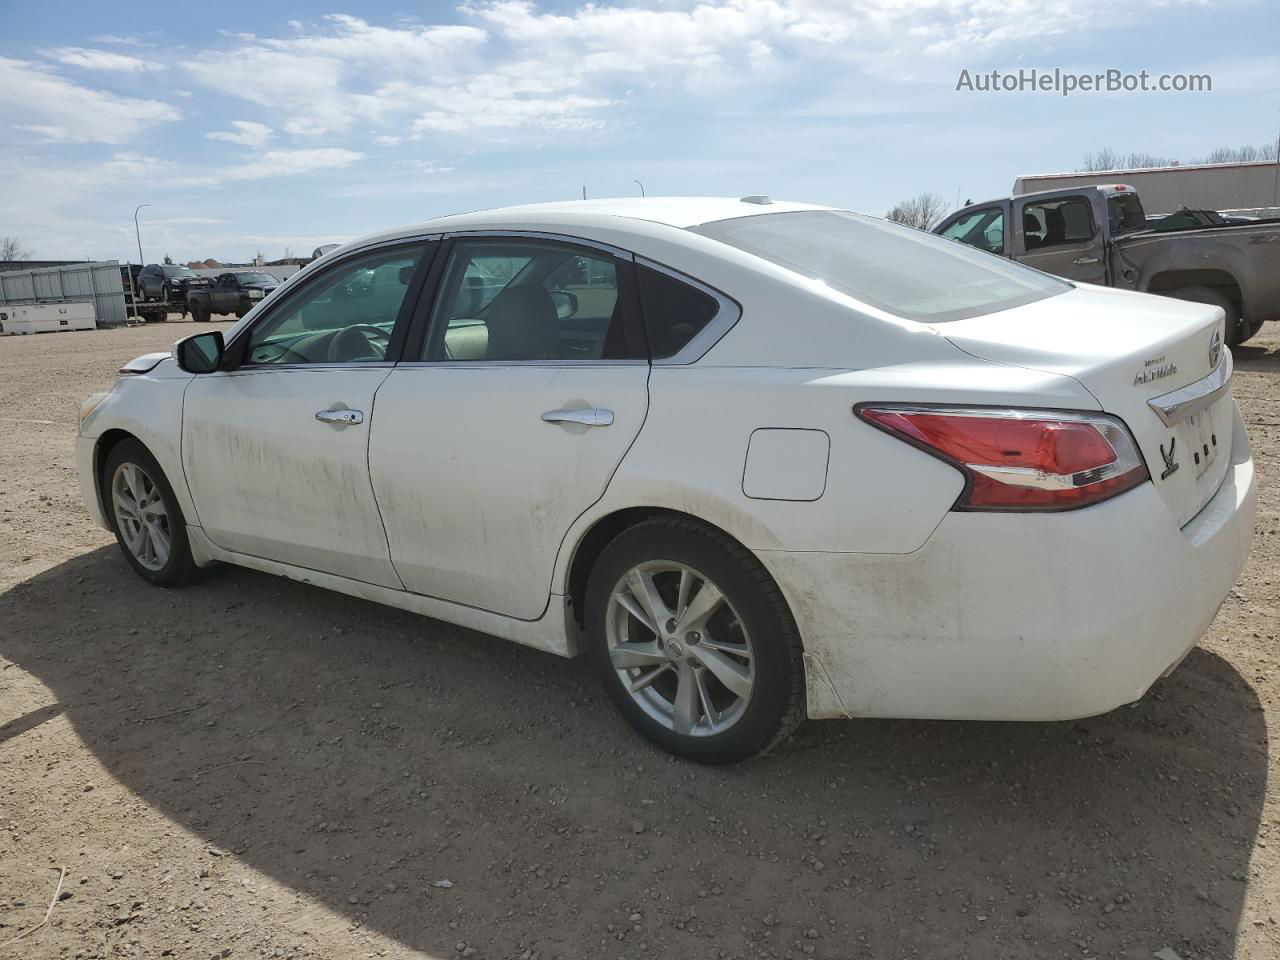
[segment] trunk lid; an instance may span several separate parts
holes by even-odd
[[[1225,315],[1218,307],[1082,284],[1069,293],[994,314],[936,325],[935,329],[963,351],[986,360],[1068,376],[1080,382],[1098,401],[1103,411],[1123,418],[1142,451],[1154,484],[1180,526],[1189,521],[1213,496],[1227,473],[1234,421],[1233,399],[1229,393],[1194,416],[1168,426],[1147,401],[1207,378],[1226,353],[1222,338]]]

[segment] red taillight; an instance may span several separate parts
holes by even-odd
[[[860,418],[956,466],[967,478],[966,488],[954,508],[964,510],[1065,510],[1089,505],[1119,494],[1149,479],[1148,471],[1126,427],[1118,419],[1102,414],[991,408],[954,408],[871,404],[855,409]]]

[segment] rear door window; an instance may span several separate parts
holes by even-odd
[[[1023,214],[1025,248],[1030,251],[1087,242],[1093,238],[1095,231],[1090,205],[1084,197],[1071,197],[1063,199],[1026,205]]]

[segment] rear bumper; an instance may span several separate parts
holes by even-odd
[[[1254,469],[1245,428],[1237,410],[1230,469],[1213,499],[1181,530],[1151,482],[1101,505],[1063,514],[949,513],[924,547],[906,556],[768,551],[759,554],[789,600],[806,646],[809,715],[1004,720],[1058,720],[1098,714],[1140,698],[1154,681],[1174,667],[1199,640],[1242,571],[1251,545],[1255,513]]]

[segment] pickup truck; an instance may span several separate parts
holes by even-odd
[[[276,289],[281,282],[272,275],[261,271],[241,270],[227,272],[216,276],[209,285],[201,287],[192,286],[188,291],[187,304],[194,321],[207,322],[212,314],[234,314],[241,318],[254,306]]]
[[[1134,188],[1122,184],[1071,187],[1025,194],[968,205],[941,222],[932,232],[1071,280],[1135,290],[1220,306],[1226,315],[1225,338],[1229,346],[1243,343],[1255,334],[1264,321],[1280,319],[1280,219],[1233,221],[1223,217],[1191,216],[1194,211],[1182,211],[1151,223]]]

